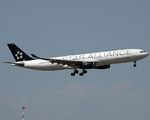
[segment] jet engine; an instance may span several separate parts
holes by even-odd
[[[84,63],[80,65],[80,69],[90,69],[95,68],[95,63],[93,62],[88,62]]]
[[[110,68],[110,65],[102,65],[104,66],[95,67],[95,69],[106,69]]]
[[[106,69],[110,68],[110,65],[105,65],[96,67],[96,63],[94,62],[88,62],[84,63],[80,65],[80,69],[93,69],[91,68],[98,69]]]

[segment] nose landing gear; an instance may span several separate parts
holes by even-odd
[[[133,66],[136,67],[137,65],[136,66],[136,61],[135,61]]]

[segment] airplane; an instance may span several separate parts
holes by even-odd
[[[82,76],[87,73],[87,69],[106,69],[110,68],[111,63],[112,64],[125,63],[130,62],[134,62],[134,65],[132,66],[137,67],[136,62],[148,56],[149,54],[143,50],[139,49],[128,49],[118,50],[103,52],[90,53],[86,54],[72,55],[63,56],[59,57],[55,57],[49,58],[39,57],[31,53],[32,57],[29,56],[16,45],[13,43],[9,43],[11,44],[7,44],[16,62],[3,62],[5,63],[12,64],[10,65],[21,67],[35,70],[52,71],[56,70],[73,69],[73,71],[71,74],[71,76],[76,76],[74,75],[79,73],[80,74],[78,75]],[[82,69],[82,72],[79,72],[78,69]]]

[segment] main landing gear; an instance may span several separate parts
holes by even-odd
[[[87,71],[83,69],[81,73],[78,75],[82,76],[87,73]]]
[[[81,73],[80,74],[79,71],[75,69],[73,73],[71,73],[71,76],[76,76],[74,75],[79,73],[79,75],[82,76],[87,73],[87,71],[83,69]]]
[[[136,61],[135,61],[133,66],[136,67],[137,65],[136,66]]]
[[[79,71],[75,69],[73,73],[71,73],[71,76],[76,76],[74,75],[79,73]]]

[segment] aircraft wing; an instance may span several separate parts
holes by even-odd
[[[66,65],[72,66],[79,65],[83,63],[82,61],[70,60],[57,59],[49,58],[45,58],[39,57],[33,54],[30,54],[35,58],[49,61],[53,63],[56,63]]]

